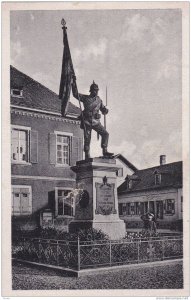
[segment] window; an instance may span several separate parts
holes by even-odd
[[[56,195],[57,207],[57,211],[56,215],[61,216],[74,216],[74,207],[75,203],[73,195],[71,192],[71,190],[63,189],[56,189]]]
[[[24,215],[28,215],[32,213],[32,202],[31,187],[29,186],[13,186],[12,189],[12,215],[17,216]]]
[[[130,179],[129,182],[128,186],[130,190],[131,189],[132,189],[133,184],[133,180]]]
[[[27,129],[12,128],[11,137],[11,157],[12,161],[19,162],[29,162],[29,130]]]
[[[127,203],[126,205],[126,209],[127,215],[131,215],[130,207],[130,203]]]
[[[154,201],[149,201],[148,206],[149,204],[149,212],[155,214],[155,205]]]
[[[12,163],[26,163],[37,163],[38,161],[38,132],[33,130],[32,131],[30,127],[21,126],[17,125],[12,125],[11,134],[11,159]]]
[[[119,215],[123,215],[122,210],[122,203],[119,203]]]
[[[139,202],[135,202],[135,215],[140,215],[141,214],[140,207],[140,203]]]
[[[166,214],[174,214],[175,212],[175,200],[173,199],[166,199],[165,204],[166,208],[165,206],[165,210]]]
[[[155,174],[155,185],[160,185],[161,183],[161,174]]]
[[[69,164],[69,160],[70,156],[69,150],[70,140],[68,136],[57,135],[57,163],[60,164]]]
[[[65,165],[69,165],[70,163],[70,151],[71,137],[66,135],[57,134],[56,139],[56,160],[57,164]]]
[[[119,177],[123,177],[123,168],[120,168],[116,173],[117,176]]]
[[[122,214],[125,215],[126,215],[126,203],[123,203],[122,206]]]
[[[11,96],[18,97],[23,97],[23,90],[21,89],[11,89]]]
[[[148,202],[140,202],[139,208],[140,214],[141,215],[142,215],[148,212]]]
[[[135,213],[135,203],[130,203],[131,216],[132,215],[136,214]]]
[[[119,215],[124,215],[122,216],[129,215],[130,215],[130,203],[120,203],[119,206]]]
[[[55,131],[49,133],[49,163],[57,167],[64,167],[68,168],[68,166],[72,166],[76,164],[76,162],[82,159],[83,150],[82,143],[82,138],[80,137],[74,136],[72,132],[67,132]]]

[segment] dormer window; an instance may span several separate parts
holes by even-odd
[[[157,174],[159,173],[155,174],[155,185],[160,185],[161,183],[161,174]]]
[[[131,178],[128,183],[129,190],[130,189],[132,189],[133,181]]]
[[[18,97],[23,97],[23,90],[21,89],[11,89],[11,96]]]
[[[161,183],[161,172],[160,174],[158,170],[156,170],[152,173],[155,175],[155,185],[160,185]]]
[[[131,190],[134,186],[135,185],[140,181],[140,179],[136,174],[132,174],[134,175],[128,176],[126,178],[128,185],[128,189]]]

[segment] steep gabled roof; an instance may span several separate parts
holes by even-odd
[[[152,189],[156,189],[166,187],[181,187],[182,185],[182,161],[178,161],[180,162],[176,162],[162,165],[146,169],[140,170],[138,170],[133,174],[134,178],[136,175],[137,180],[133,180],[133,177],[132,180],[132,185],[130,189],[129,190],[128,184],[128,180],[132,179],[130,178],[132,177],[126,178],[126,179],[118,188],[118,193],[121,194],[126,193],[130,193],[143,190]],[[161,183],[157,185],[155,183],[155,174],[161,174]]]
[[[19,97],[11,96],[11,104],[17,106],[30,108],[53,112],[56,113],[61,113],[61,101],[56,93],[55,93],[44,86],[18,70],[12,66],[10,68],[10,83],[11,89],[23,89],[23,97]],[[74,105],[70,101],[69,103],[68,110],[68,114],[80,115],[80,109]]]
[[[124,164],[134,172],[137,171],[137,168],[130,162],[121,154],[118,154],[113,157],[116,158],[117,158]]]

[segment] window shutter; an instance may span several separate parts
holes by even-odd
[[[16,215],[20,215],[20,203],[21,205],[20,200],[20,193],[14,193],[13,196],[13,214]]]
[[[164,199],[163,202],[164,214],[166,213],[166,201]]]
[[[77,139],[79,140],[79,145],[78,145],[79,147],[78,150],[79,148],[78,153],[78,160],[82,160],[83,158],[83,143],[82,138]]]
[[[31,130],[30,135],[30,139],[31,143],[30,148],[30,162],[33,163],[37,163],[38,161],[38,132],[36,131]]]
[[[50,133],[49,136],[49,158],[50,164],[56,164],[56,134],[54,133]]]
[[[175,200],[172,200],[172,214],[175,214]]]
[[[29,194],[21,193],[21,213],[24,214],[28,214],[30,213],[29,202]]]
[[[73,136],[72,139],[71,160],[71,166],[75,165],[77,163],[75,162],[79,160],[79,151],[80,153],[79,144],[80,144],[79,139],[78,137]]]

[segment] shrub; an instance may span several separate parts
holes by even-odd
[[[139,239],[148,239],[152,237],[153,238],[157,238],[159,237],[159,233],[156,232],[156,233],[149,231],[142,230],[141,232],[127,232],[125,238],[123,239],[130,241],[136,240]]]
[[[20,237],[36,238],[53,239],[58,240],[77,241],[78,237],[82,241],[106,240],[110,239],[109,238],[105,233],[100,230],[93,229],[81,230],[77,233],[70,233],[66,232],[60,228],[59,229],[52,226],[53,227],[39,228],[29,231],[24,230],[20,230],[14,231],[13,235],[13,239],[16,239]]]

